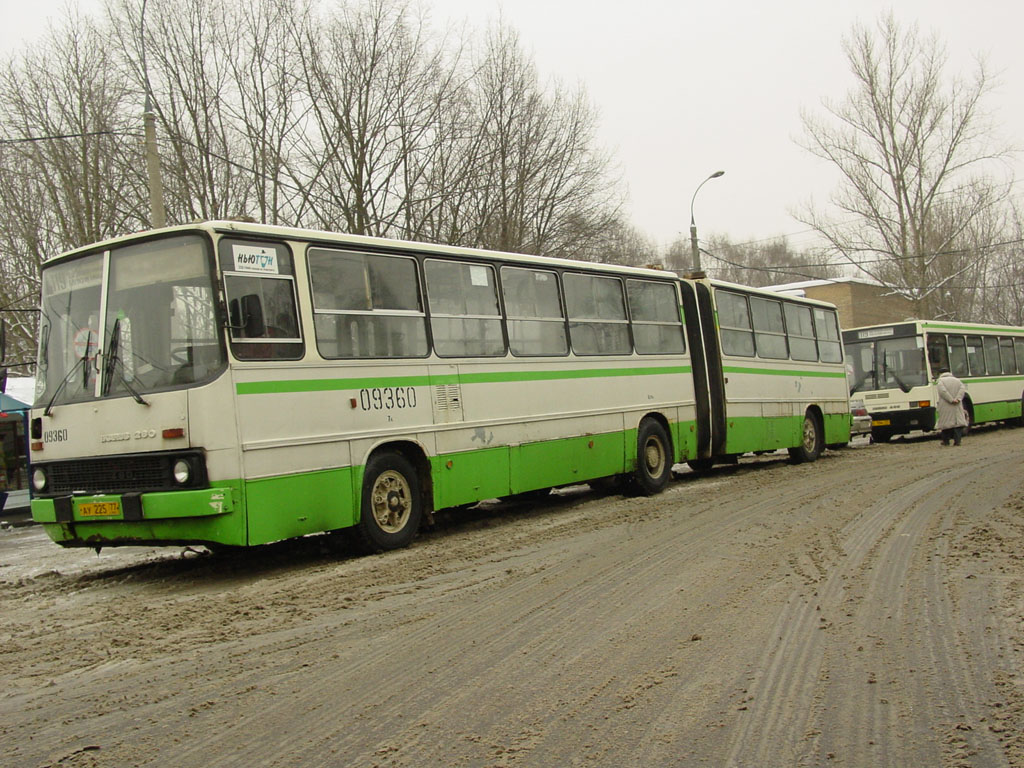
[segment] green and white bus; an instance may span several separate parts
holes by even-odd
[[[788,448],[797,460],[814,460],[826,446],[849,440],[849,411],[837,318],[831,305],[642,268],[629,268],[217,220],[135,234],[69,252],[44,263],[36,398],[30,425],[35,518],[60,545],[97,547],[145,543],[249,546],[325,531],[348,531],[366,551],[406,546],[433,510],[606,478],[625,480],[645,495],[663,490],[679,461],[703,468],[746,452]]]
[[[1024,328],[956,322],[912,320],[904,322],[843,330],[843,337],[852,397],[862,399],[872,420],[872,439],[883,443],[895,435],[934,430],[936,398],[935,381],[942,369],[947,368],[965,383],[967,390],[964,406],[971,424],[1004,421],[1020,422],[1024,397]]]

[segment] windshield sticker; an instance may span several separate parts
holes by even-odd
[[[481,286],[485,287],[490,285],[488,276],[489,274],[489,268],[481,266],[470,265],[471,286]]]
[[[275,248],[249,245],[232,244],[235,271],[244,272],[270,274],[278,274],[279,272]]]
[[[78,329],[73,339],[73,347],[75,358],[79,360],[85,359],[90,360],[94,359],[99,339],[97,331],[93,328],[89,327]]]

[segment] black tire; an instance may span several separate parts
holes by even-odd
[[[671,442],[666,430],[657,420],[646,419],[641,422],[638,432],[637,447],[637,464],[634,472],[632,485],[637,493],[648,496],[660,493],[671,479],[673,464]]]
[[[886,443],[890,441],[893,436],[892,431],[881,429],[873,429],[870,434],[872,442],[877,443]]]
[[[821,454],[824,447],[824,435],[821,421],[815,413],[808,411],[804,417],[801,435],[801,443],[797,446],[789,449],[789,454],[794,463],[814,462]]]
[[[710,471],[714,465],[714,460],[710,458],[701,458],[687,461],[687,464],[693,472],[700,473],[705,473]]]
[[[414,539],[423,516],[423,501],[418,473],[408,459],[397,453],[387,452],[373,456],[366,465],[363,481],[360,522],[353,528],[354,542],[359,550],[370,553],[392,550],[407,546]]]

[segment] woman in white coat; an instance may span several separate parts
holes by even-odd
[[[942,445],[947,446],[951,437],[955,445],[960,446],[964,428],[968,426],[967,416],[962,402],[966,392],[966,386],[947,369],[942,369],[936,383],[936,390],[938,395],[937,406],[937,416],[935,428],[941,431]]]

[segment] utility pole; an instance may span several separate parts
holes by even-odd
[[[151,96],[152,92],[145,55],[145,17],[147,0],[142,0],[140,20],[140,40],[142,67],[145,83],[144,124],[145,146],[151,221],[151,228],[163,228],[166,224],[166,220],[160,162],[156,136],[156,117]]]

